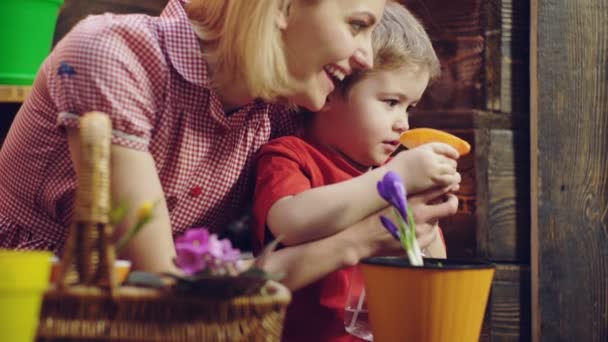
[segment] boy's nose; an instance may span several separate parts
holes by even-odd
[[[400,134],[404,132],[409,129],[409,121],[407,116],[405,117],[401,117],[397,120],[396,121],[393,126],[393,129]]]

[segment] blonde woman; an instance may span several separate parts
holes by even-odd
[[[300,106],[319,111],[336,84],[356,69],[368,68],[372,65],[371,34],[384,9],[385,0],[190,0],[171,0],[160,17],[109,14],[87,17],[68,33],[42,65],[30,96],[18,113],[0,153],[0,248],[45,249],[61,253],[72,214],[79,154],[77,131],[80,116],[89,110],[108,113],[113,123],[111,181],[113,198],[135,206],[145,200],[158,200],[154,221],[134,239],[122,257],[131,259],[136,268],[152,271],[172,270],[173,236],[193,226],[207,226],[217,231],[233,218],[251,193],[251,157],[268,139],[292,132],[295,120],[289,108]]]

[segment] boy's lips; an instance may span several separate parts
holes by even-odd
[[[386,140],[388,141],[383,141],[383,144],[390,154],[392,153],[398,148],[399,144],[399,140]]]
[[[388,144],[390,145],[397,146],[401,143],[400,142],[397,138],[397,140],[389,140],[383,141],[384,144]]]

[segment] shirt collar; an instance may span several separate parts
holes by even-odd
[[[183,78],[189,82],[202,87],[209,87],[209,75],[208,66],[202,55],[198,41],[186,13],[185,8],[186,0],[170,0],[160,16],[160,20],[164,37],[164,42],[169,60],[172,65]]]

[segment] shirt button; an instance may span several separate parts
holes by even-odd
[[[190,196],[193,197],[199,197],[202,193],[202,188],[199,186],[197,186],[190,189]]]

